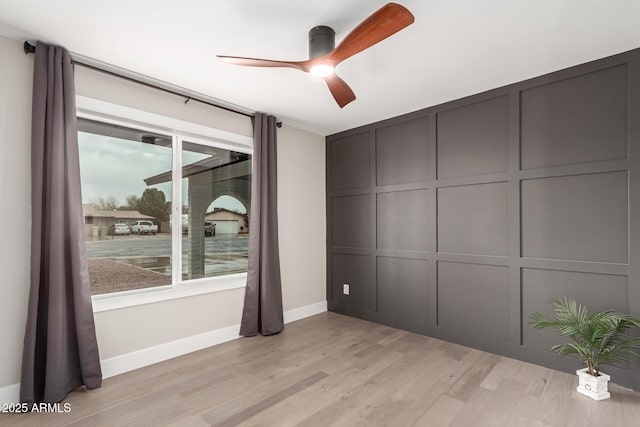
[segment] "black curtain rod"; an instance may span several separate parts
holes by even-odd
[[[96,71],[132,82],[143,85],[147,87],[162,91],[181,97],[185,97],[185,104],[192,100],[220,109],[221,109],[248,117],[253,118],[254,114],[250,114],[227,107],[209,102],[201,99],[195,98],[191,96],[146,82],[142,81],[110,71],[72,59],[72,64],[77,65]],[[23,45],[25,54],[35,53],[35,46],[25,40],[24,47]],[[277,127],[281,128],[283,122],[277,122]]]

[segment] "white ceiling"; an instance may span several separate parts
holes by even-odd
[[[354,89],[357,99],[342,110],[338,107],[321,79],[292,69],[240,67],[224,63],[216,58],[217,54],[291,60],[307,60],[307,32],[316,25],[329,25],[336,31],[336,43],[365,18],[385,4],[386,0],[323,0],[315,1],[275,0],[120,0],[98,1],[76,0],[0,0],[0,34],[17,39],[39,40],[64,46],[71,52],[111,64],[253,110],[274,114],[285,123],[325,135],[398,115],[592,60],[640,47],[640,0],[400,0],[415,16],[415,24],[339,65],[336,72]]]

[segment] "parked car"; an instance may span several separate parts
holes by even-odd
[[[138,234],[151,234],[155,235],[158,230],[158,226],[147,220],[139,220],[134,223],[131,227],[131,232]]]
[[[126,224],[122,223],[118,223],[112,225],[108,227],[108,234],[111,235],[130,235],[131,233],[131,228]]]
[[[205,237],[215,236],[216,232],[215,228],[217,227],[213,221],[205,221],[204,224],[204,229]]]

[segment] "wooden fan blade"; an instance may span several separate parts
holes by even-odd
[[[339,77],[335,73],[323,78],[327,84],[331,93],[338,104],[340,108],[342,108],[352,101],[356,99],[356,97],[354,93],[347,83]]]
[[[381,8],[370,16],[350,32],[336,48],[332,52],[327,55],[335,65],[348,58],[370,47],[401,30],[413,23],[415,19],[411,12],[403,6],[395,3],[389,3]]]
[[[309,61],[287,61],[252,58],[231,56],[217,55],[217,57],[226,62],[232,64],[237,65],[259,67],[282,67],[293,68],[307,72],[309,68]]]

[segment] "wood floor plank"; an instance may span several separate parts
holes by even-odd
[[[346,403],[350,410],[345,414],[341,416],[338,424],[356,426],[362,425],[375,426],[385,426],[396,425],[396,419],[411,406],[413,394],[408,391],[411,385],[416,385],[413,381],[415,377],[415,372],[423,370],[417,366],[423,366],[424,356],[416,353],[407,354],[396,363],[368,380],[358,388],[354,389]]]
[[[517,375],[522,365],[515,360],[504,358],[500,358],[493,368],[487,375],[480,385],[482,387],[489,390],[495,391],[503,380],[513,378]]]
[[[452,397],[458,400],[466,401],[477,389],[501,358],[495,355],[478,351],[471,351],[460,360],[466,368],[458,380],[453,385],[448,393]]]
[[[315,421],[328,423],[335,411],[332,406],[350,394],[355,384],[361,384],[378,372],[386,368],[402,357],[401,353],[373,352],[360,359],[346,357],[341,359],[333,369],[325,369],[325,372],[331,372],[330,376],[318,383],[316,387],[311,387],[248,421],[245,425],[250,426],[297,425],[301,423],[308,425],[313,425]]]
[[[416,426],[424,426],[445,427],[450,426],[453,419],[462,411],[465,404],[461,401],[453,398],[445,394],[441,394],[436,400],[422,416],[415,423]]]
[[[93,391],[79,390],[69,395],[65,401],[73,407],[71,413],[0,414],[0,426],[32,427],[91,426],[262,426],[478,426],[540,426],[544,427],[591,426],[640,427],[640,393],[610,385],[611,399],[598,403],[576,392],[576,376],[403,331],[332,313],[324,313],[288,324],[283,332],[275,336],[243,338],[105,380],[102,388]]]
[[[202,416],[203,420],[213,426],[218,427],[232,425],[237,425],[242,422],[263,411],[314,384],[328,376],[325,372],[320,371],[298,382],[287,388],[269,396],[222,421],[218,421],[208,415]]]
[[[464,405],[464,410],[458,413],[451,423],[452,426],[462,426],[477,425],[502,427],[508,424],[514,410],[513,403],[518,401],[525,396],[525,385],[508,379],[503,379],[495,391],[490,391],[480,387],[476,387],[471,393]]]

